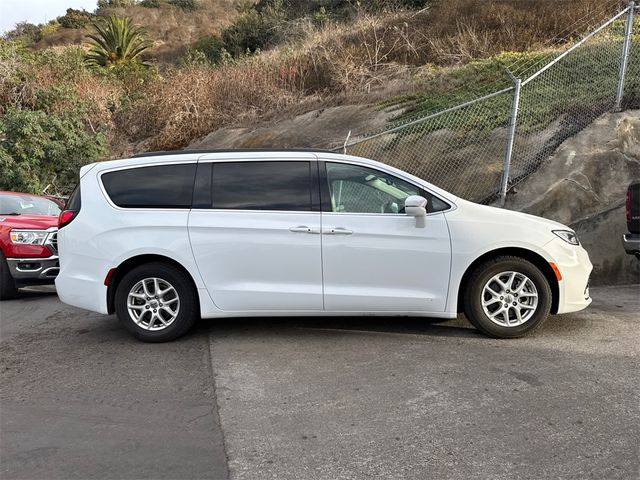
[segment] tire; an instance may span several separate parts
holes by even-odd
[[[199,306],[196,288],[190,276],[180,268],[162,262],[154,262],[139,266],[126,273],[117,286],[115,297],[115,308],[117,317],[126,329],[142,342],[166,342],[179,338],[189,331],[199,316]],[[129,308],[128,299],[136,306]],[[155,294],[158,290],[161,294],[157,299]]]
[[[517,338],[529,334],[541,326],[549,315],[552,299],[552,292],[545,275],[532,263],[519,257],[511,256],[500,256],[481,264],[471,273],[464,296],[464,312],[470,322],[483,333],[494,338]]]
[[[0,252],[0,301],[14,298],[18,295],[18,290],[15,285],[15,281],[11,275],[4,253]]]

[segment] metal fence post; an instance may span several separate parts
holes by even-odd
[[[629,5],[625,30],[624,42],[619,74],[619,79],[614,110],[617,111],[621,110],[622,102],[624,94],[624,90],[625,80],[631,44],[632,31],[635,6],[635,1],[632,0]]]
[[[507,144],[503,166],[503,173],[500,191],[500,206],[504,206],[506,200],[506,196],[508,185],[509,175],[515,138],[515,134],[517,123],[517,117],[519,109],[520,94],[521,88],[521,78],[514,78],[515,86],[513,95],[511,115],[509,122]]]

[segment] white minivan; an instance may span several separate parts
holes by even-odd
[[[261,316],[373,315],[453,318],[463,311],[472,324],[487,335],[502,338],[522,336],[540,326],[548,315],[583,310],[590,302],[588,281],[592,266],[572,229],[546,219],[472,203],[456,197],[412,175],[371,160],[329,152],[302,150],[228,151],[154,153],[84,166],[80,172],[80,182],[59,219],[60,272],[56,280],[57,292],[64,303],[105,314],[116,313],[124,326],[140,340],[154,342],[172,340],[186,333],[198,318]]]

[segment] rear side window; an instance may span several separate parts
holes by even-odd
[[[312,184],[310,162],[285,161],[253,162],[222,162],[213,164],[212,179],[212,208],[219,209],[267,210],[286,211],[312,211],[311,184]]]
[[[64,209],[72,211],[80,211],[81,205],[81,198],[80,183],[78,183],[69,197],[65,205]]]
[[[115,205],[125,208],[190,208],[196,169],[196,163],[142,167],[122,170],[103,174],[102,179],[105,190]]]

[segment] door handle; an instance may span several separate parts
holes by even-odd
[[[350,235],[354,232],[353,231],[345,228],[339,227],[334,227],[332,228],[326,229],[322,232],[325,234],[336,235]]]
[[[291,227],[290,226],[289,231],[296,233],[304,233],[317,234],[321,232],[317,229],[314,229],[310,227],[306,226],[298,226],[296,227]]]

